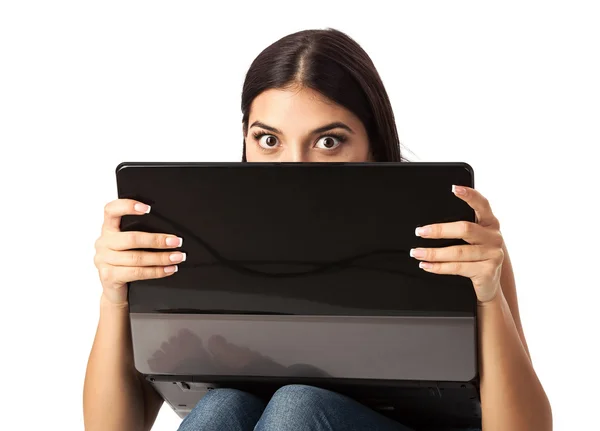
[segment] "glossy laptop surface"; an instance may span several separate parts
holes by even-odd
[[[459,239],[429,240],[414,236],[416,226],[461,220],[474,221],[474,211],[451,192],[452,184],[473,186],[473,169],[462,163],[296,164],[216,163],[122,163],[117,169],[118,197],[136,199],[153,206],[150,215],[123,217],[122,230],[169,233],[184,237],[182,248],[188,258],[170,278],[130,283],[129,296],[135,367],[148,378],[182,418],[209,388],[223,386],[243,388],[265,394],[286,383],[310,383],[341,391],[396,412],[433,410],[443,415],[477,418],[477,355],[476,300],[470,280],[464,277],[426,273],[409,254],[410,248],[463,244]],[[448,399],[454,399],[454,408],[449,407]]]

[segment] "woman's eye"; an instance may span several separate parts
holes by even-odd
[[[272,149],[274,148],[278,145],[278,141],[276,137],[272,135],[263,135],[259,140],[259,145],[264,148],[267,149]]]
[[[316,146],[322,149],[329,150],[337,148],[341,143],[341,140],[337,138],[330,136],[326,136],[322,138],[317,142]]]

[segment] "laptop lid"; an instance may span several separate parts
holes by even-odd
[[[293,164],[233,163],[121,163],[117,169],[118,197],[136,199],[153,206],[150,215],[123,217],[121,230],[171,233],[185,238],[181,249],[188,256],[175,275],[163,279],[133,282],[128,289],[136,369],[147,375],[193,376],[200,381],[216,382],[231,379],[269,378],[282,380],[323,379],[468,382],[477,376],[476,300],[471,281],[464,277],[426,273],[409,254],[410,248],[463,244],[462,240],[430,240],[414,236],[416,226],[460,220],[474,221],[474,211],[451,192],[452,184],[473,186],[473,170],[465,163]]]

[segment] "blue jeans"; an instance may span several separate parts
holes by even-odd
[[[278,390],[267,404],[253,395],[234,389],[218,389],[210,391],[181,423],[178,431],[325,431],[341,430],[348,431],[414,431],[343,395],[323,389],[301,385],[287,385]]]

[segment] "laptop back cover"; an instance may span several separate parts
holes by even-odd
[[[476,301],[470,279],[428,273],[418,268],[418,261],[409,256],[410,248],[463,244],[462,240],[428,240],[414,236],[416,226],[460,220],[474,221],[473,210],[451,192],[451,184],[474,186],[471,167],[462,163],[324,164],[124,163],[117,170],[119,197],[136,199],[153,206],[150,215],[123,217],[122,229],[175,234],[184,237],[182,249],[188,256],[174,277],[130,283],[129,298],[136,369],[145,374],[199,376],[214,380],[217,376],[434,381],[471,381],[477,374],[476,329]]]

